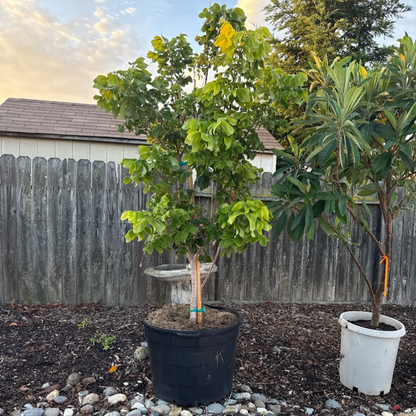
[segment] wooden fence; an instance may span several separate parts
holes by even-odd
[[[171,253],[144,255],[140,242],[125,243],[124,236],[130,226],[119,219],[124,210],[145,208],[146,196],[139,187],[123,184],[124,170],[113,163],[36,158],[18,157],[3,154],[0,158],[0,305],[14,300],[28,304],[61,303],[68,304],[96,302],[111,305],[145,304],[147,296],[145,269],[153,265],[178,262]],[[292,243],[285,234],[264,248],[254,245],[243,254],[219,259],[219,270],[209,283],[204,297],[209,300],[311,302],[351,302],[368,300],[367,290],[345,247],[319,231],[311,242]],[[416,236],[415,209],[401,213],[394,225],[394,244],[391,271],[389,302],[408,305],[416,301]],[[358,253],[370,275],[378,268],[379,258],[369,240],[354,232]],[[267,200],[270,195],[271,174],[264,174],[262,180],[253,189],[253,194]],[[378,215],[373,215],[372,221],[375,226],[379,220]],[[375,213],[379,207],[373,206]]]

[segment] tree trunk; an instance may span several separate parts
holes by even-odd
[[[374,297],[374,301],[372,311],[371,323],[370,324],[372,327],[376,328],[379,326],[379,322],[381,313],[382,304],[382,300],[384,289],[384,284],[383,279],[381,279]]]
[[[385,285],[387,284],[386,277],[389,273],[390,260],[392,249],[392,225],[393,217],[391,209],[391,180],[389,176],[386,180],[386,194],[387,196],[384,201],[384,205],[382,209],[384,220],[385,235],[384,244],[385,242],[384,250],[384,254],[388,259],[382,259],[383,265],[382,272],[379,278],[380,279],[378,285],[374,298],[373,305],[371,322],[371,326],[377,328],[379,324],[382,306],[383,295],[386,289]],[[383,200],[380,200],[380,205],[383,204]]]

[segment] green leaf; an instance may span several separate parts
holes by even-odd
[[[397,121],[393,113],[392,112],[386,110],[384,113],[389,121],[392,127],[396,132],[397,130]]]
[[[316,218],[321,215],[325,208],[325,201],[321,200],[318,200],[314,205],[312,209],[313,214],[313,218]]]
[[[334,237],[335,235],[331,228],[329,226],[326,222],[322,217],[318,217],[318,220],[322,229],[325,233],[331,237]]]
[[[361,189],[358,193],[359,196],[368,196],[372,195],[376,193],[380,190],[380,188],[379,184],[375,183],[371,183],[361,187]]]
[[[227,150],[229,149],[232,143],[232,138],[228,136],[224,138],[224,143]]]
[[[243,103],[247,103],[251,101],[250,94],[249,90],[246,88],[238,88],[237,91],[237,97],[238,101]]]
[[[295,217],[290,229],[291,229],[292,232],[294,230],[302,224],[302,225],[304,229],[305,223],[306,205],[297,213],[297,214]]]
[[[273,234],[276,239],[278,238],[284,229],[287,223],[287,216],[286,212],[283,212],[275,223],[273,229]]]
[[[288,180],[289,181],[296,186],[303,192],[304,192],[304,186],[297,178],[293,177],[289,177]]]
[[[385,169],[387,165],[390,170],[392,155],[390,152],[385,152],[378,155],[373,162],[371,166],[371,171],[376,174],[381,171]]]
[[[309,201],[308,202],[305,207],[305,230],[307,234],[313,224],[313,210],[311,205]]]
[[[336,148],[337,144],[336,140],[332,140],[327,142],[329,143],[321,148],[323,149],[319,152],[318,157],[318,159],[321,164],[325,163],[330,157],[332,155]]]
[[[415,163],[412,161],[411,157],[409,157],[407,153],[406,154],[403,150],[399,150],[398,153],[398,154],[405,164],[407,169],[412,172],[413,171],[415,167]]]
[[[338,204],[338,208],[341,215],[343,218],[346,214],[346,210],[347,212],[345,197],[341,194],[339,194],[338,197],[339,197]]]

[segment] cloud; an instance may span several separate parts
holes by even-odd
[[[256,27],[265,26],[269,26],[265,19],[265,14],[263,11],[264,7],[269,4],[269,0],[238,0],[237,6],[241,8],[245,11],[246,16],[249,23],[248,26],[249,28]]]
[[[95,10],[94,14],[97,18],[101,18],[100,19],[104,17],[104,11],[102,9],[98,8],[96,8],[96,12]]]
[[[97,92],[92,86],[94,77],[123,67],[144,53],[141,42],[131,27],[115,17],[102,14],[93,9],[84,12],[82,17],[74,18],[64,23],[50,11],[40,7],[37,0],[1,0],[0,5],[0,47],[2,58],[0,62],[0,104],[8,97],[17,97],[93,103],[93,97]]]
[[[109,20],[108,18],[104,18],[102,19],[94,25],[94,28],[97,32],[101,34],[105,34],[110,32]]]
[[[123,14],[129,14],[131,15],[135,14],[136,10],[136,8],[132,7],[130,7],[120,12]]]

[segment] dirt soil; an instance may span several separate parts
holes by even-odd
[[[383,402],[403,409],[416,407],[416,307],[385,306],[383,313],[400,320],[406,327],[407,333],[401,342],[391,392],[385,397],[371,397],[348,390],[338,382],[340,331],[338,316],[345,310],[369,309],[364,305],[321,305],[261,303],[257,304],[232,304],[226,305],[238,311],[243,319],[238,340],[234,384],[248,384],[254,391],[285,402],[282,410],[288,414],[303,414],[300,409],[311,407],[317,411],[324,408],[326,399],[336,399],[342,406],[343,411],[330,411],[339,414],[349,415]],[[131,394],[138,392],[152,398],[151,375],[148,358],[142,361],[134,361],[133,352],[145,340],[142,321],[153,308],[148,306],[126,307],[108,307],[94,304],[71,306],[54,305],[27,307],[12,303],[0,308],[0,406],[6,413],[27,403],[38,403],[43,384],[49,382],[53,388],[65,389],[68,374],[79,371],[84,377],[95,377],[99,382],[87,386],[89,391],[101,394],[103,386],[111,386],[124,393]],[[78,399],[69,394],[68,406]],[[115,363],[118,371],[109,372]]]
[[[196,327],[192,325],[189,320],[189,305],[167,305],[149,313],[145,321],[151,325],[156,327],[174,330],[194,331],[205,330],[228,327],[237,321],[237,316],[234,314],[224,310],[213,308],[204,308],[204,312],[201,312],[202,322],[197,321]]]

